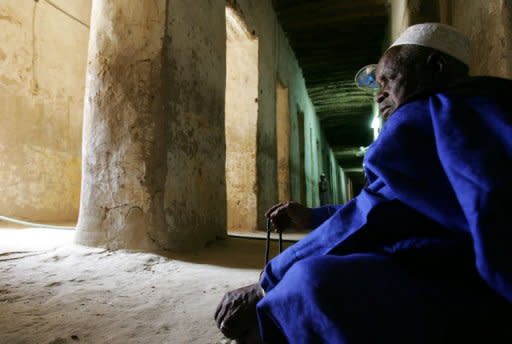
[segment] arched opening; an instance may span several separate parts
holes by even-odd
[[[227,223],[228,232],[244,232],[257,231],[257,190],[256,167],[257,138],[258,100],[258,39],[250,33],[242,19],[234,9],[228,6],[226,10],[226,92],[225,115],[226,153]]]

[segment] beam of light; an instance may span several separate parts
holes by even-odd
[[[0,254],[6,252],[20,252],[45,250],[73,244],[75,231],[52,229],[23,227],[17,226],[16,228],[6,226],[0,223]]]
[[[373,115],[371,125],[370,127],[373,129],[374,138],[374,142],[376,140],[379,134],[382,127],[382,117],[381,117],[379,109],[375,100],[372,104],[372,110]]]
[[[228,6],[227,5],[225,14],[226,16],[226,21],[228,32],[228,39],[235,40],[254,39],[253,35],[248,31],[243,21],[236,12],[235,10]]]
[[[0,215],[0,252],[27,251],[51,249],[62,245],[72,244],[75,233],[75,227],[43,224],[30,222]]]

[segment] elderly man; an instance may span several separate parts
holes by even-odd
[[[342,206],[328,206],[310,209],[293,202],[278,204],[266,213],[274,224],[282,228],[316,228],[313,232],[275,258],[266,266],[259,283],[228,292],[218,306],[215,316],[218,326],[226,336],[248,342],[260,340],[266,343],[442,343],[475,342],[482,343],[509,342],[512,293],[512,201],[512,103],[509,98],[512,81],[488,77],[468,78],[469,45],[466,38],[449,26],[429,23],[409,27],[383,55],[377,67],[376,78],[379,88],[376,98],[383,118],[387,120],[377,141],[369,148],[365,157],[365,168],[368,184],[356,198]],[[260,338],[248,339],[256,329],[258,321]]]

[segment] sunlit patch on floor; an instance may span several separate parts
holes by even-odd
[[[230,343],[216,328],[213,317],[214,311],[224,292],[257,281],[262,262],[264,242],[260,240],[230,239],[210,244],[207,248],[193,253],[173,255],[163,251],[159,254],[123,251],[111,251],[100,248],[90,248],[73,244],[73,231],[28,228],[24,229],[0,229],[0,304],[3,310],[0,314],[0,343],[123,343]]]

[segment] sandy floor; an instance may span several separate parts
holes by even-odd
[[[32,343],[43,344],[88,343],[100,344],[105,343],[229,343],[216,329],[213,317],[214,309],[225,291],[257,281],[264,257],[264,241],[232,238],[215,243],[197,253],[184,255],[154,254],[120,251],[113,252],[100,249],[89,248],[72,244],[73,231],[40,229],[0,229],[0,344]]]

